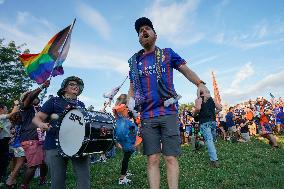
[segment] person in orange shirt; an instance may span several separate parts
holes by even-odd
[[[252,110],[252,108],[251,110],[248,106],[245,110],[246,112],[246,120],[248,120],[249,134],[251,136],[257,135],[256,134],[256,124],[253,122],[254,114]]]
[[[278,148],[276,137],[273,134],[272,127],[275,126],[275,118],[273,114],[273,109],[272,104],[265,99],[261,99],[259,102],[260,108],[260,135],[268,139],[269,140],[269,144],[274,148]]]

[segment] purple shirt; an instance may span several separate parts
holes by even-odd
[[[144,54],[137,58],[138,65],[137,66],[142,88],[143,93],[146,99],[146,102],[142,104],[142,110],[141,115],[142,119],[160,116],[165,115],[177,114],[178,108],[178,104],[173,104],[168,107],[164,107],[163,101],[160,97],[158,93],[157,86],[157,76],[155,62],[155,51],[145,54]],[[178,69],[181,65],[186,64],[186,61],[182,58],[170,48],[166,48],[163,53],[164,55],[161,67],[162,76],[164,84],[170,89],[174,91],[173,76],[173,68]],[[130,82],[133,82],[133,79],[129,73],[130,77]]]

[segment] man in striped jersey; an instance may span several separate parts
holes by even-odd
[[[178,189],[179,167],[177,156],[181,153],[178,120],[178,105],[177,101],[180,97],[175,91],[173,83],[173,68],[182,73],[187,79],[198,87],[198,92],[202,89],[206,89],[205,84],[195,73],[186,66],[186,61],[182,58],[170,48],[160,49],[155,45],[157,36],[151,21],[147,18],[143,17],[136,20],[135,24],[135,28],[138,34],[139,42],[143,49],[136,53],[129,59],[130,75],[129,99],[128,104],[129,110],[135,109],[140,112],[142,121],[141,130],[143,141],[144,154],[147,155],[148,166],[147,167],[149,184],[151,189],[160,188],[160,157],[161,153],[164,155],[167,168],[167,178],[169,189]]]

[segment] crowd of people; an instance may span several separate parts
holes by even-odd
[[[217,151],[214,144],[217,140],[217,138],[232,142],[249,142],[251,137],[256,136],[261,139],[266,138],[269,142],[272,148],[278,148],[276,135],[284,135],[284,111],[283,113],[284,102],[281,98],[268,100],[263,97],[259,97],[255,100],[251,100],[226,108],[221,111],[221,107],[210,95],[210,91],[204,91],[197,100],[191,110],[183,109],[179,114],[180,143],[191,146],[195,150],[202,149],[206,143],[208,150],[208,154],[214,168],[219,166],[217,155]],[[0,105],[0,109],[1,129],[0,133],[1,151],[1,178],[3,182],[6,175],[7,178],[7,169],[10,160],[10,168],[11,172],[6,180],[6,186],[11,188],[15,186],[16,178],[20,169],[26,166],[21,187],[27,188],[35,173],[36,168],[40,169],[39,185],[46,184],[47,167],[43,151],[43,141],[46,134],[36,127],[32,126],[32,121],[39,106],[38,94],[44,87],[48,87],[49,83],[47,81],[42,87],[26,93],[22,94],[18,102],[17,99],[12,110],[9,114],[5,105]],[[114,151],[118,148],[122,149],[124,155],[121,164],[121,174],[118,184],[128,184],[132,181],[128,177],[132,175],[128,170],[128,163],[132,154],[137,152],[136,139],[141,131],[141,122],[136,120],[141,117],[139,115],[135,120],[133,114],[127,109],[127,95],[123,94],[118,97],[113,109],[113,114],[116,119],[116,133],[117,144]],[[110,151],[103,155],[103,163],[107,158],[114,158],[115,154],[109,155]],[[204,114],[212,115],[206,117],[211,119],[204,119]],[[55,161],[53,156],[49,161]],[[67,169],[60,168],[61,172]],[[52,166],[50,166],[49,172],[52,170]],[[100,158],[97,162],[102,162]],[[66,185],[63,181],[62,186]],[[125,130],[126,126],[129,130]],[[58,153],[55,149],[54,153]],[[53,179],[53,182],[57,181]]]
[[[284,111],[283,113],[284,102],[280,96],[279,100],[274,98],[269,100],[259,96],[254,100],[248,100],[230,107],[224,108],[220,112],[216,113],[214,118],[216,123],[211,130],[213,138],[215,142],[217,136],[226,141],[235,142],[249,142],[251,137],[258,136],[257,139],[267,139],[272,148],[278,148],[276,135],[284,135]],[[194,117],[193,113],[195,110],[194,106],[191,111],[185,108],[179,115],[180,121],[180,133],[182,144],[188,144],[193,143],[193,148],[196,149],[200,148],[200,141],[206,141],[206,133],[200,129],[201,123]]]
[[[133,153],[138,150],[142,138],[143,154],[147,156],[147,164],[148,184],[151,189],[160,189],[160,158],[164,156],[167,172],[167,181],[169,189],[178,189],[179,179],[179,168],[178,157],[181,153],[181,144],[191,144],[195,150],[199,150],[206,143],[208,151],[210,162],[213,167],[220,167],[215,144],[218,134],[225,140],[236,142],[248,142],[251,136],[258,135],[268,139],[270,145],[274,148],[278,147],[275,135],[283,133],[284,125],[283,100],[270,102],[263,98],[236,105],[227,109],[221,106],[210,94],[205,82],[200,79],[197,74],[187,67],[186,61],[170,48],[161,49],[156,46],[157,35],[151,21],[147,18],[143,17],[136,20],[135,25],[139,40],[143,49],[133,55],[128,61],[130,69],[129,75],[130,85],[128,94],[123,94],[118,97],[113,110],[113,114],[116,120],[115,135],[117,142],[116,147],[122,149],[123,155],[118,183],[119,185],[129,184],[131,174],[128,169],[128,164]],[[64,79],[56,97],[50,97],[40,108],[38,94],[51,84],[48,80],[34,90],[22,94],[18,101],[16,100],[12,111],[8,113],[6,106],[0,103],[0,181],[10,188],[15,188],[17,176],[21,167],[26,166],[21,184],[21,189],[28,189],[37,169],[40,169],[39,185],[47,184],[47,172],[50,176],[52,189],[66,189],[67,162],[71,161],[76,179],[76,188],[83,189],[91,188],[90,173],[91,161],[93,157],[88,155],[65,157],[58,150],[59,117],[67,111],[75,108],[84,110],[85,104],[78,99],[84,88],[84,81],[75,75]],[[173,69],[178,70],[193,84],[197,87],[197,98],[192,110],[184,110],[178,114],[178,100],[181,96],[176,93],[173,83]],[[104,162],[107,157],[115,157],[115,146],[108,152],[103,152],[99,160]],[[80,117],[73,117],[69,119],[82,123]],[[12,151],[12,162],[10,167],[11,173],[7,173]]]

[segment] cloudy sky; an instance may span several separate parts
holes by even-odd
[[[128,74],[128,67],[127,60],[136,52],[141,49],[134,26],[135,19],[145,16],[151,19],[158,36],[157,45],[162,48],[170,47],[187,61],[189,67],[197,73],[202,80],[206,81],[209,89],[213,92],[211,72],[215,72],[222,101],[231,104],[237,103],[247,99],[253,99],[259,96],[269,97],[270,91],[275,97],[284,96],[284,0],[240,0],[236,1],[230,0],[213,1],[209,0],[144,0],[136,1],[126,0],[122,1],[110,0],[106,1],[94,0],[77,1],[69,0],[51,0],[47,1],[39,0],[0,0],[0,38],[4,38],[6,43],[13,40],[19,45],[25,43],[27,48],[33,53],[39,53],[52,36],[72,22],[75,17],[77,20],[73,30],[70,51],[64,64],[65,74],[52,79],[48,94],[55,94],[59,88],[62,80],[67,76],[76,75],[82,78],[85,83],[85,89],[80,97],[87,105],[93,105],[96,109],[100,109],[104,101],[102,94],[109,91],[120,84]],[[196,95],[196,87],[184,78],[179,72],[174,71],[175,89],[183,96],[180,103],[193,102]],[[127,93],[129,85],[128,80],[119,92]]]

